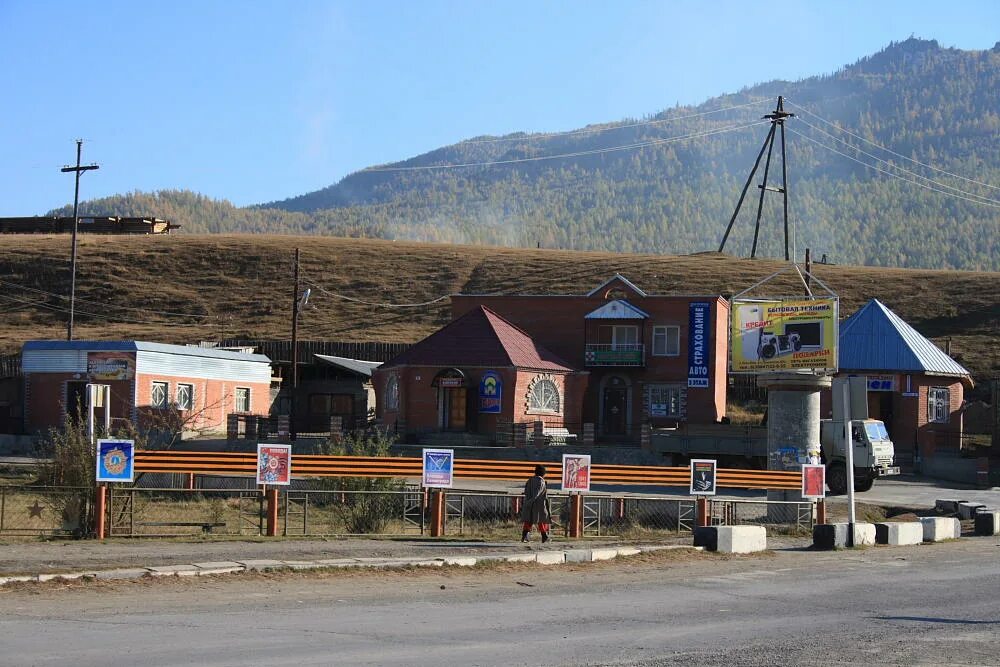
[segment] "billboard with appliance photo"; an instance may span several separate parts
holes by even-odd
[[[791,370],[815,370],[836,371],[838,356],[838,298],[804,299],[800,298],[734,299],[730,310],[731,358],[731,371],[750,373]]]

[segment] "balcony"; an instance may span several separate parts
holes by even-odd
[[[643,367],[645,363],[644,344],[587,344],[585,354],[585,366],[590,367]]]

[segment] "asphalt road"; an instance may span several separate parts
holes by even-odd
[[[481,570],[219,578],[57,588],[28,587],[0,592],[0,663],[12,665],[455,665],[826,665],[853,664],[1000,665],[1000,539],[973,538],[954,543],[845,552],[781,551],[765,556],[727,559],[708,554],[671,557],[668,553],[642,561],[549,567],[521,566]]]

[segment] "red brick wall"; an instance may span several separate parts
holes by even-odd
[[[168,399],[171,404],[176,400],[178,383],[191,384],[194,388],[194,404],[191,412],[181,413],[185,418],[191,416],[190,427],[185,429],[191,431],[225,431],[227,414],[235,412],[235,395],[237,387],[250,387],[250,414],[267,415],[270,407],[270,386],[266,383],[257,383],[227,380],[216,380],[136,373],[137,407],[142,416],[156,412],[151,407],[151,391],[153,381],[168,383]],[[149,419],[143,419],[145,426],[150,423]],[[151,423],[155,425],[155,416]]]
[[[87,382],[86,376],[78,373],[31,373],[25,375],[25,428],[29,433],[61,427],[64,421],[67,383],[74,382]],[[111,415],[113,423],[117,420],[131,420],[132,413],[133,382],[129,380],[101,382],[111,386]]]

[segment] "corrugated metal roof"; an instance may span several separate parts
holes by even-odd
[[[970,372],[928,340],[877,299],[873,299],[840,325],[839,368],[850,370],[867,370],[911,372],[950,376],[970,376]]]
[[[649,315],[627,301],[622,299],[616,299],[606,303],[586,315],[584,319],[648,319]]]
[[[354,359],[336,356],[319,354],[314,354],[314,356],[324,362],[342,369],[370,378],[374,369],[381,365],[382,362],[374,362]]]
[[[145,351],[201,357],[233,360],[252,361],[269,364],[270,360],[267,356],[259,354],[251,354],[193,346],[176,345],[139,341],[94,341],[78,340],[76,341],[29,341],[24,343],[22,351],[59,350],[95,351]]]

